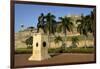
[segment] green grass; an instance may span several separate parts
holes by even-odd
[[[31,54],[32,52],[32,48],[18,48],[15,50],[15,54]]]
[[[88,48],[84,48],[80,47],[81,48],[65,48],[65,50],[61,50],[61,48],[57,48],[53,49],[52,48],[47,51],[50,53],[94,53],[94,48],[92,47]]]
[[[94,48],[84,48],[80,47],[82,48],[66,48],[64,52],[69,53],[94,53]]]
[[[59,48],[49,48],[48,51],[48,53],[59,53],[61,49]]]
[[[61,48],[50,48],[48,49],[48,53],[94,53],[94,51],[95,51],[93,47],[84,48],[80,47],[81,48],[65,48],[62,52]],[[15,54],[32,54],[32,47],[31,49],[29,48],[19,48],[15,50]]]

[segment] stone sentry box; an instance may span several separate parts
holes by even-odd
[[[46,34],[40,33],[34,33],[33,36],[33,51],[32,56],[27,60],[32,61],[39,61],[50,58],[50,55],[48,53],[48,36]]]

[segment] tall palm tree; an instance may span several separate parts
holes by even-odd
[[[62,30],[65,36],[64,39],[64,45],[66,40],[67,35],[67,31],[72,31],[73,23],[71,22],[71,18],[69,17],[59,17],[60,21],[61,19],[61,23],[60,27]]]
[[[51,34],[54,34],[55,32],[55,26],[56,20],[55,19],[56,17],[50,13],[49,13],[45,16],[46,22],[45,28],[47,32],[48,30],[48,36],[49,46],[50,48],[50,38]]]
[[[54,26],[56,22],[55,18],[57,18],[55,16],[50,13],[49,13],[45,16],[46,22],[46,28],[48,32],[48,34],[54,34],[55,32],[54,28],[56,28]]]
[[[80,34],[84,35],[85,39],[85,48],[87,46],[86,43],[86,37],[88,36],[87,32],[88,34],[88,22],[86,17],[85,16],[84,17],[82,13],[81,18],[82,19],[77,20],[76,23],[79,22],[80,22],[80,23],[77,28],[77,30]]]
[[[95,35],[95,23],[96,21],[95,16],[96,18],[95,14],[95,10],[94,8],[92,12],[91,10],[91,14],[89,16],[89,33],[90,31],[93,35],[94,37]]]

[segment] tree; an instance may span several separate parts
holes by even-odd
[[[89,25],[89,27],[88,31],[93,34],[94,37],[95,35],[95,24],[96,20],[95,17],[96,17],[95,13],[95,9],[93,9],[93,12],[92,10],[90,15],[88,15]]]
[[[46,28],[48,32],[49,36],[51,34],[53,34],[55,33],[55,29],[54,31],[55,27],[54,26],[56,22],[55,18],[57,18],[55,16],[50,13],[49,13],[45,16],[46,22]]]
[[[25,40],[25,42],[27,46],[27,48],[30,48],[32,46],[33,42],[33,37],[31,35],[29,38]]]
[[[76,48],[79,41],[79,40],[77,36],[73,36],[72,39],[72,46],[70,47],[75,48]]]
[[[49,13],[45,16],[46,22],[45,28],[47,32],[48,30],[48,35],[49,47],[50,45],[50,35],[55,33],[55,24],[53,23],[56,23],[55,17],[56,19],[56,17],[50,13]]]
[[[66,40],[67,35],[67,31],[72,31],[73,23],[71,22],[71,18],[69,17],[60,17],[58,18],[62,21],[61,22],[60,28],[62,29],[64,30],[62,30],[65,36],[64,39],[64,45]]]
[[[78,20],[75,22],[80,22],[80,23],[77,28],[77,30],[80,34],[84,35],[85,39],[85,48],[87,46],[86,43],[86,37],[88,37],[88,21],[86,17],[85,16],[84,17],[82,13],[81,17],[82,18]]]

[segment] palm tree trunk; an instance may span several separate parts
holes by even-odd
[[[87,40],[85,35],[85,49],[87,47],[86,40]]]
[[[48,33],[48,46],[50,49],[50,35]]]
[[[57,47],[58,43],[55,43],[55,49]]]
[[[57,44],[58,44],[56,47],[56,49],[59,45],[59,41]]]
[[[67,35],[68,34],[65,34],[64,41],[65,45],[67,45],[66,41]]]

